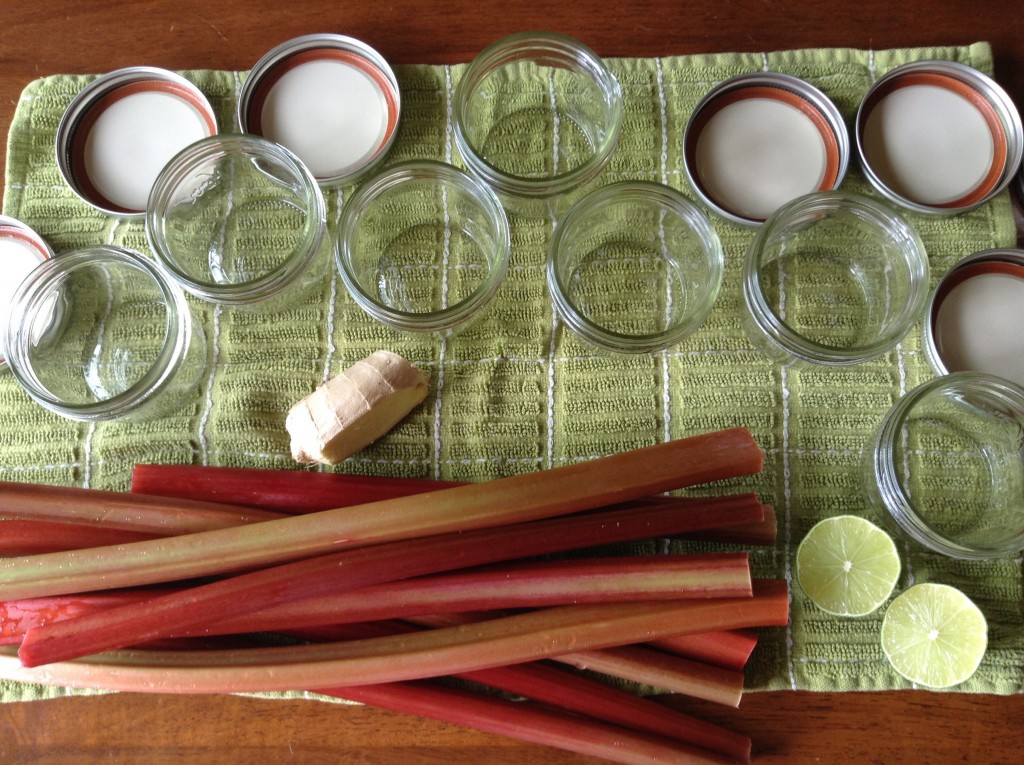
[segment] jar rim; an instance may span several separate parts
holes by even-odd
[[[493,191],[470,174],[450,164],[433,160],[413,160],[396,164],[368,179],[352,196],[343,208],[335,242],[335,260],[342,279],[350,295],[363,310],[378,321],[398,329],[417,332],[450,331],[466,323],[486,304],[494,298],[505,277],[510,256],[511,239],[508,221],[503,207]],[[365,213],[384,195],[402,185],[418,181],[434,182],[467,193],[485,214],[491,225],[497,251],[486,279],[466,298],[443,309],[426,312],[405,311],[384,304],[367,291],[352,266],[355,246],[354,241]]]
[[[174,284],[156,264],[137,252],[112,245],[91,245],[48,260],[32,271],[19,287],[12,302],[12,320],[8,328],[9,365],[19,383],[32,398],[49,410],[69,418],[85,421],[109,420],[121,417],[145,404],[161,391],[185,361],[192,338],[192,317],[183,291]],[[131,268],[148,276],[163,297],[165,312],[165,328],[164,341],[152,366],[129,388],[107,399],[85,403],[70,403],[55,395],[37,379],[28,356],[29,345],[34,341],[23,329],[34,325],[36,318],[42,310],[53,310],[47,302],[71,273],[103,263]]]
[[[707,318],[717,298],[724,274],[724,251],[716,231],[706,216],[678,190],[663,184],[646,181],[621,181],[606,185],[588,193],[573,205],[558,223],[550,239],[546,271],[548,291],[563,321],[580,336],[601,348],[615,352],[640,354],[662,350],[682,340],[693,332]],[[637,335],[605,328],[582,313],[568,296],[569,291],[559,272],[557,255],[567,234],[571,234],[576,221],[591,213],[615,204],[637,200],[651,201],[685,221],[699,241],[711,268],[712,275],[699,306],[688,320],[677,326],[659,332]]]
[[[184,290],[205,301],[233,306],[242,306],[256,303],[286,288],[299,279],[319,253],[326,231],[326,204],[319,186],[308,169],[296,155],[285,147],[258,136],[246,134],[219,134],[195,142],[180,152],[164,167],[153,187],[145,217],[145,227],[148,242],[158,262]],[[177,188],[195,169],[212,160],[228,155],[238,155],[254,159],[268,159],[292,174],[308,204],[308,211],[301,239],[291,256],[266,273],[245,282],[224,284],[199,279],[179,266],[166,236],[165,219],[168,207],[172,204]]]
[[[977,372],[958,372],[934,378],[918,386],[904,395],[890,410],[878,427],[868,447],[870,451],[870,479],[875,484],[867,489],[879,498],[892,519],[906,535],[922,546],[951,557],[962,559],[985,560],[1019,553],[1024,547],[1024,533],[1018,536],[1017,541],[995,546],[969,546],[950,539],[929,525],[915,510],[908,494],[896,471],[894,455],[896,442],[910,413],[918,402],[937,391],[977,391],[993,395],[1024,413],[1024,389],[1012,382],[996,376]]]
[[[797,198],[779,208],[757,230],[748,248],[743,268],[743,296],[750,316],[771,342],[797,359],[822,366],[843,366],[859,363],[887,352],[903,339],[920,316],[928,297],[927,288],[929,261],[923,241],[910,223],[891,206],[867,196],[852,192],[837,190],[811,193]],[[771,306],[762,289],[759,266],[762,249],[779,228],[789,224],[793,218],[826,213],[844,209],[855,211],[906,244],[900,250],[909,253],[907,265],[912,285],[912,299],[903,306],[900,319],[886,336],[868,344],[851,347],[833,347],[816,341],[793,330]]]
[[[453,125],[456,144],[467,167],[499,191],[526,198],[548,198],[571,190],[595,178],[608,162],[619,140],[623,115],[622,92],[618,81],[600,57],[586,45],[565,35],[549,32],[518,32],[503,38],[489,45],[475,57],[456,84],[453,99]],[[604,99],[608,122],[601,142],[584,162],[565,172],[545,177],[532,177],[513,174],[495,165],[482,156],[470,138],[466,122],[466,114],[473,91],[486,77],[506,64],[535,56],[546,63],[553,63],[586,75],[596,84]]]

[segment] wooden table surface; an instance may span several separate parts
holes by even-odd
[[[485,45],[516,30],[555,30],[580,39],[604,56],[643,56],[835,46],[875,49],[988,41],[994,46],[997,78],[1019,104],[1024,104],[1024,36],[1020,33],[1021,0],[964,3],[953,0],[862,0],[852,3],[793,0],[560,0],[553,2],[502,0],[448,0],[431,4],[402,0],[330,0],[294,3],[277,0],[80,1],[26,0],[5,3],[0,21],[0,132],[6,135],[21,89],[35,77],[59,73],[99,73],[123,66],[143,64],[172,68],[246,69],[279,41],[310,32],[337,32],[364,39],[394,63],[455,63],[468,61]],[[347,765],[559,765],[591,763],[595,760],[368,708],[229,697],[169,697],[127,694],[0,706],[0,761],[9,765],[112,763],[215,765],[254,763],[343,763]],[[749,733],[755,741],[755,762],[771,763],[1020,763],[1024,749],[1024,696],[996,697],[920,692],[824,694],[782,692],[747,694],[739,711],[700,707],[705,714]]]

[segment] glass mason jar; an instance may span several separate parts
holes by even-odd
[[[561,219],[551,239],[547,267],[547,284],[552,300],[563,321],[582,338],[604,350],[622,353],[643,353],[663,350],[698,330],[715,303],[723,277],[724,256],[718,235],[704,214],[675,189],[659,184],[644,182],[623,182],[606,185],[586,195]]]
[[[27,394],[46,409],[69,419],[91,422],[120,419],[151,419],[172,413],[188,401],[198,387],[207,363],[206,341],[202,326],[195,319],[182,290],[151,260],[133,251],[100,244],[71,252],[44,262],[29,274],[15,293],[6,339],[10,369]]]
[[[467,173],[450,165],[433,161],[399,163],[369,179],[348,201],[342,212],[335,251],[338,269],[350,295],[367,314],[394,329],[413,332],[434,332],[446,337],[477,319],[498,292],[507,271],[510,252],[510,234],[505,212],[493,191]]]
[[[320,188],[303,163],[287,149],[259,136],[219,135],[194,143],[175,156],[164,168],[154,185],[145,218],[147,238],[157,259],[183,289],[202,300],[229,308],[268,312],[293,306],[325,280],[330,256],[325,252],[326,208]]]
[[[906,394],[891,409],[864,450],[863,486],[870,503],[891,520],[891,526],[924,548],[959,559],[985,559],[1016,555],[1024,548],[1024,390],[1007,380],[982,373],[962,372],[933,379]]]
[[[746,306],[745,329],[752,342],[769,357],[785,366],[840,367],[859,363],[892,350],[921,316],[927,296],[929,267],[925,246],[912,226],[887,205],[865,196],[844,192],[818,192],[802,196],[778,209],[757,231],[747,253],[743,275],[743,295]]]
[[[467,169],[492,187],[510,209],[529,213],[551,202],[562,202],[567,195],[595,179],[605,167],[618,141],[623,116],[622,93],[616,78],[593,51],[573,39],[550,33],[518,33],[505,38],[482,50],[463,73],[455,89],[453,104],[455,141]]]

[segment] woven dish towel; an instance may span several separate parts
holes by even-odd
[[[752,348],[741,328],[740,266],[752,232],[711,216],[726,249],[726,276],[716,307],[700,331],[668,352],[636,358],[595,353],[555,320],[543,279],[550,220],[512,218],[513,251],[510,272],[490,313],[466,332],[446,341],[394,333],[362,314],[333,275],[309,301],[279,315],[232,314],[199,306],[213,347],[211,369],[193,403],[172,417],[145,424],[84,425],[61,420],[32,403],[9,374],[0,375],[0,479],[126,490],[134,463],[153,462],[292,468],[284,422],[286,409],[323,380],[381,347],[399,352],[430,373],[432,387],[426,403],[387,437],[339,466],[339,471],[475,481],[540,469],[732,425],[750,427],[768,457],[760,476],[701,491],[754,491],[777,508],[781,527],[777,547],[753,554],[756,575],[791,578],[796,545],[813,523],[830,515],[865,512],[857,466],[862,446],[884,413],[902,394],[932,376],[916,329],[888,356],[838,373],[781,370]],[[733,75],[760,70],[782,71],[807,79],[827,92],[850,121],[872,80],[897,65],[922,58],[953,59],[990,73],[993,59],[988,45],[876,52],[842,49],[608,60],[625,93],[623,136],[602,182],[636,178],[664,182],[692,196],[683,171],[680,140],[692,108],[714,84]],[[18,105],[9,140],[4,212],[33,226],[58,253],[100,241],[148,252],[142,224],[104,217],[77,200],[59,176],[53,157],[54,133],[64,108],[90,77],[56,75],[29,84]],[[879,645],[880,614],[850,621],[829,617],[809,603],[794,584],[791,627],[765,631],[747,674],[750,689],[858,690],[908,687],[888,666]],[[903,547],[905,570],[899,589],[913,581],[941,581],[960,587],[981,606],[990,623],[990,649],[979,671],[958,692],[1019,693],[1024,679],[1024,645],[1020,560],[965,564]],[[462,66],[398,66],[403,106],[400,133],[387,162],[428,158],[462,164],[452,140],[451,100]],[[968,214],[950,218],[909,216],[928,246],[934,281],[954,262],[973,251],[1016,244],[1010,199],[1006,193]],[[185,71],[208,95],[228,130],[243,72]],[[3,700],[32,699],[66,691],[8,683],[0,687]],[[843,188],[868,193],[864,179],[853,168]],[[328,195],[334,221],[351,188]],[[652,543],[646,553],[668,549]]]

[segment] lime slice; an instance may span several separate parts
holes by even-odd
[[[984,615],[968,597],[954,587],[931,583],[915,585],[894,599],[884,615],[881,633],[882,648],[894,669],[905,678],[919,685],[935,688],[943,688],[959,684],[973,675],[985,654],[987,643],[987,625]]]
[[[831,614],[845,616],[863,616],[876,610],[891,594],[898,578],[901,566],[896,546],[889,535],[871,522],[857,516],[845,515],[822,520],[810,530],[799,545],[796,557],[796,574],[799,585],[815,605]]]

